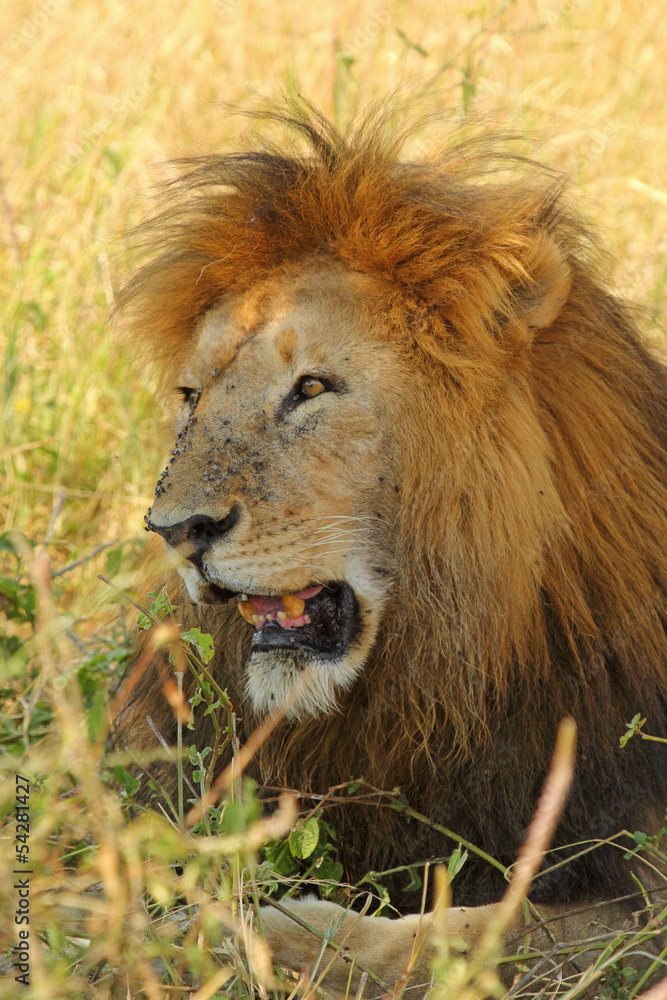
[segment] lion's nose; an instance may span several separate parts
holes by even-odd
[[[163,537],[170,546],[177,549],[182,549],[186,547],[190,550],[182,553],[188,558],[203,554],[218,540],[226,535],[234,528],[240,517],[240,508],[238,504],[233,504],[228,514],[219,520],[208,515],[198,514],[176,523],[161,525],[147,518],[146,523],[149,530],[154,531]]]

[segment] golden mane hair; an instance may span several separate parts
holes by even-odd
[[[259,780],[323,790],[361,775],[377,788],[402,787],[412,805],[511,863],[532,809],[559,719],[571,713],[580,727],[579,778],[557,843],[607,835],[665,805],[667,778],[664,749],[635,741],[622,753],[617,746],[626,721],[641,711],[655,735],[667,735],[667,376],[641,342],[633,309],[604,288],[591,235],[564,204],[562,179],[529,166],[508,180],[492,171],[512,165],[484,142],[464,143],[418,164],[400,160],[404,134],[394,135],[376,115],[345,136],[310,108],[303,104],[275,116],[307,144],[305,150],[268,148],[185,161],[182,175],[166,187],[161,212],[141,228],[138,238],[154,255],[120,295],[133,329],[165,372],[185,354],[200,316],[225,297],[242,296],[259,283],[298,264],[328,259],[376,279],[378,313],[413,378],[414,423],[394,431],[405,469],[396,533],[399,573],[393,588],[388,622],[357,685],[341,699],[342,714],[281,727],[255,762]],[[401,834],[396,813],[372,820],[364,808],[355,820],[342,810],[339,828],[351,874],[443,852],[442,837],[430,830]],[[544,881],[544,898],[566,898],[590,885],[621,885],[619,853],[600,852]],[[201,623],[216,635],[227,630],[220,675],[232,690],[243,691],[230,663],[244,652],[241,630],[222,611],[210,609]],[[468,903],[488,897],[463,871],[461,889]]]

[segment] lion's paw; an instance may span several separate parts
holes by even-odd
[[[310,899],[282,903],[288,914],[267,905],[261,908],[261,921],[266,940],[277,964],[307,977],[313,984],[318,983],[333,997],[343,997],[354,994],[364,972],[370,973],[366,996],[372,983],[378,988],[376,992],[392,990],[399,982],[410,980],[411,986],[421,984],[427,988],[430,981],[429,962],[431,955],[428,938],[431,921],[429,916],[413,915],[395,920],[382,917],[367,917],[329,902]],[[411,990],[411,997],[423,995]]]

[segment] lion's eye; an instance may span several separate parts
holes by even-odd
[[[332,393],[339,394],[347,391],[345,382],[337,376],[331,376],[307,374],[298,379],[283,403],[279,415],[280,420],[303,404],[307,404],[308,400],[325,393]]]
[[[304,376],[297,385],[298,394],[295,398],[303,397],[312,398],[323,392],[328,391],[328,385],[324,380],[313,376]]]
[[[195,388],[184,386],[179,386],[176,390],[182,398],[183,403],[187,404],[191,402],[195,399],[197,392]]]

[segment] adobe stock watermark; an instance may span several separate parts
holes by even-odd
[[[162,76],[155,70],[145,73],[139,81],[122,95],[114,99],[111,109],[111,113],[99,119],[87,130],[79,142],[68,141],[68,152],[59,162],[58,167],[59,173],[64,175],[92,150],[101,137],[107,132],[112,125],[134,110],[146,104],[154,88],[160,83]]]
[[[30,867],[30,787],[28,779],[18,773],[15,777],[15,862],[13,887],[15,894],[15,908],[13,914],[14,923],[17,930],[17,944],[12,948],[13,967],[16,971],[15,982],[30,986],[30,876],[34,873]]]
[[[362,50],[375,41],[383,30],[392,24],[397,4],[391,4],[386,7],[374,13],[361,25],[353,30],[345,46],[345,52],[350,53]]]
[[[41,32],[53,19],[64,11],[69,6],[70,0],[42,0],[33,14],[22,22],[20,28],[13,32],[8,40],[10,53],[14,56],[19,56],[29,49]]]

